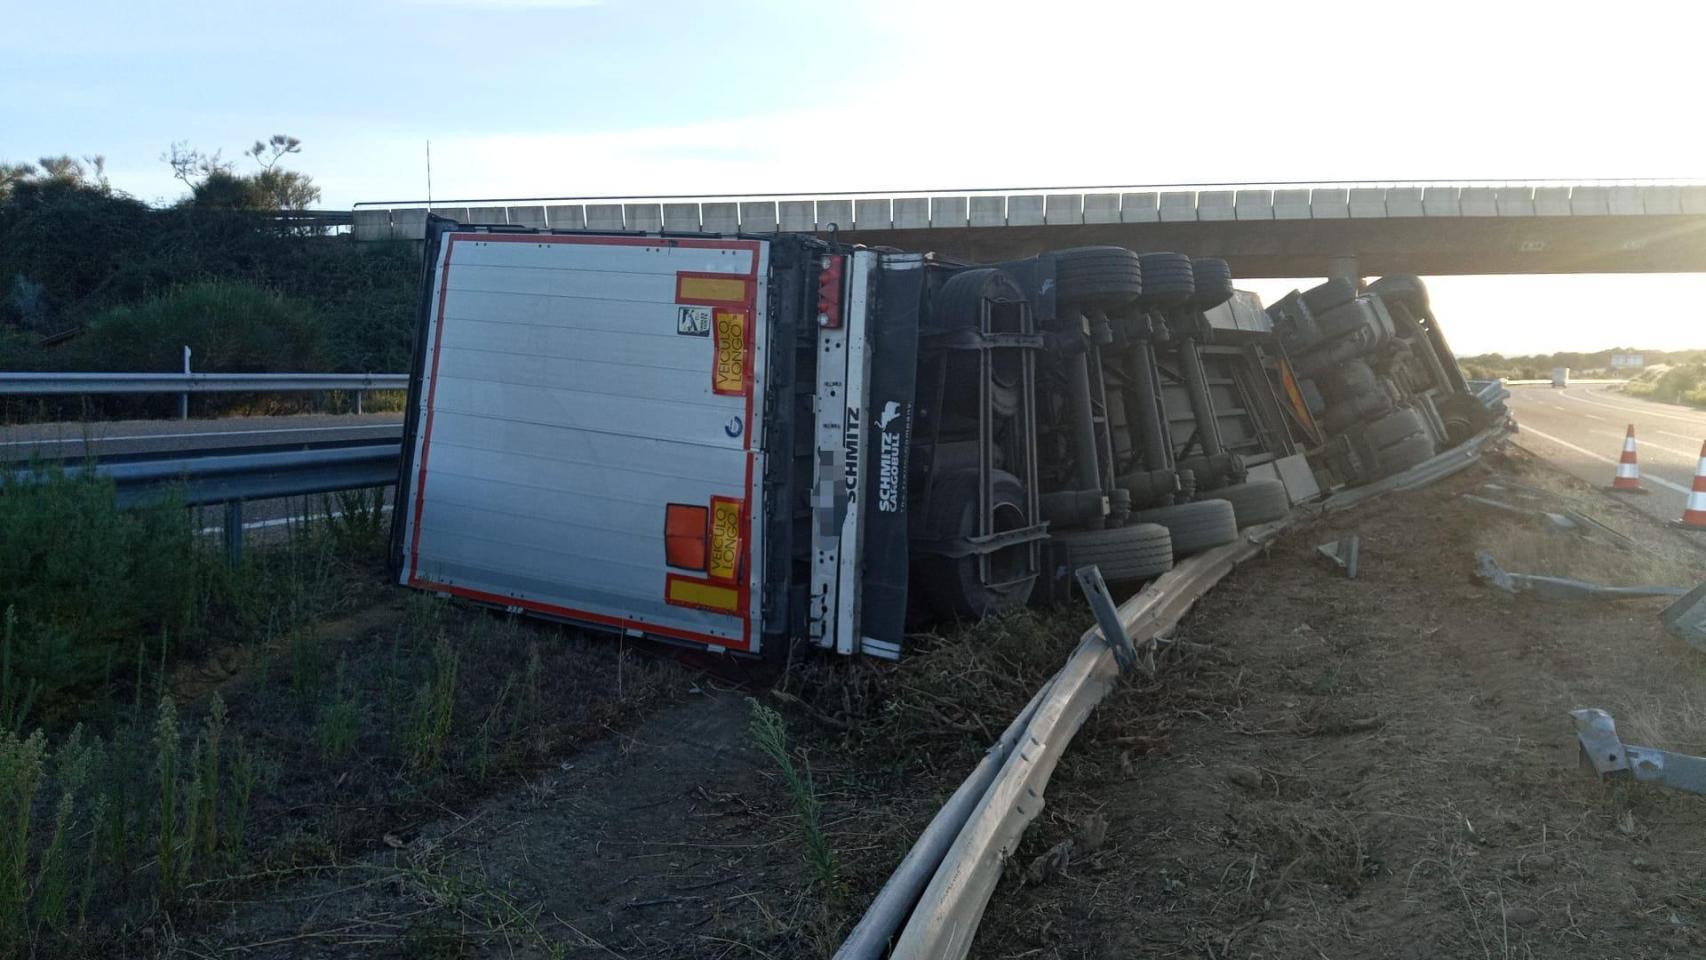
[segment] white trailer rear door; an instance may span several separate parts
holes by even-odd
[[[434,270],[414,434],[408,439],[401,580],[409,585],[539,613],[735,650],[757,651],[753,620],[761,559],[761,411],[753,393],[763,381],[767,244],[762,241],[455,232],[443,238]]]

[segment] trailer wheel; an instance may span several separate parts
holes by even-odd
[[[1389,476],[1411,468],[1435,456],[1435,449],[1433,439],[1424,433],[1406,438],[1379,450],[1375,458],[1378,465],[1378,471],[1381,476]]]
[[[939,616],[948,619],[976,619],[1022,607],[1029,599],[1039,571],[1030,562],[1029,544],[996,551],[990,555],[990,586],[980,581],[978,556],[952,557],[925,555],[916,560],[917,582],[928,606]],[[978,479],[977,470],[956,470],[937,477],[921,523],[925,540],[954,540],[977,535]],[[996,469],[992,473],[992,509],[995,533],[1023,528],[1036,521],[1025,514],[1025,489],[1014,475]]]
[[[1184,557],[1235,541],[1239,532],[1235,511],[1229,502],[1219,499],[1208,499],[1199,501],[1134,512],[1129,518],[1134,521],[1157,524],[1169,529],[1174,557]]]
[[[1336,396],[1349,399],[1355,395],[1376,390],[1378,386],[1373,370],[1365,361],[1354,359],[1346,362],[1332,371],[1332,388]]]
[[[1445,398],[1438,409],[1445,426],[1449,445],[1456,446],[1493,424],[1493,413],[1475,397],[1459,393]]]
[[[1398,274],[1385,276],[1369,285],[1368,291],[1389,302],[1396,302],[1405,304],[1414,316],[1419,317],[1429,313],[1429,300],[1425,285],[1418,276]]]
[[[1324,313],[1353,300],[1356,295],[1356,286],[1350,281],[1343,279],[1333,279],[1301,293],[1300,298],[1310,314],[1318,318]]]
[[[1368,423],[1363,430],[1364,439],[1370,448],[1381,450],[1426,431],[1426,425],[1421,416],[1414,408],[1404,407]]]
[[[1191,260],[1193,274],[1194,292],[1190,301],[1191,305],[1207,311],[1230,300],[1235,293],[1232,273],[1226,261],[1216,258],[1200,258]]]
[[[1254,480],[1213,491],[1213,497],[1229,502],[1233,508],[1238,528],[1279,520],[1286,516],[1290,509],[1289,497],[1283,484],[1276,480]]]
[[[1143,293],[1144,279],[1138,255],[1127,248],[1114,246],[1092,246],[1059,251],[1055,255],[1057,297],[1058,301],[1105,310],[1113,310],[1128,304]]]
[[[1105,581],[1114,582],[1146,580],[1166,572],[1173,567],[1173,550],[1170,531],[1164,526],[1151,523],[1134,523],[1121,527],[1098,530],[1066,530],[1053,532],[1051,536],[1065,545],[1069,564],[1073,571],[1085,566],[1097,565]]]
[[[1183,254],[1167,252],[1143,253],[1139,258],[1144,277],[1144,293],[1140,300],[1144,305],[1162,308],[1180,306],[1190,301],[1196,290],[1195,277],[1191,259]]]

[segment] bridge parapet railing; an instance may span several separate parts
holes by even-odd
[[[1706,182],[1689,180],[1559,180],[1371,181],[1317,183],[1175,184],[1171,185],[671,196],[614,196],[455,201],[392,201],[357,204],[351,212],[352,230],[357,240],[422,240],[428,211],[466,223],[564,229],[737,233],[924,230],[1072,226],[1090,224],[1439,217],[1706,215]]]

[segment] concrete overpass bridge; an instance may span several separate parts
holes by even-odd
[[[1246,184],[819,194],[564,198],[435,202],[432,211],[464,222],[576,229],[731,233],[834,232],[845,241],[937,252],[948,257],[983,261],[1023,257],[1048,248],[1098,243],[1226,258],[1240,278],[1378,275],[1403,271],[1425,275],[1676,272],[1706,272],[1706,181],[1585,181],[1417,182]],[[358,203],[351,213],[356,240],[422,239],[427,202]]]

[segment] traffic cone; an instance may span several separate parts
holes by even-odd
[[[1648,492],[1641,484],[1637,460],[1635,430],[1632,423],[1627,428],[1625,440],[1613,483],[1610,488],[1613,492],[1644,493]]]
[[[1706,443],[1703,443],[1701,454],[1683,516],[1676,525],[1683,528],[1702,530],[1706,530]]]

